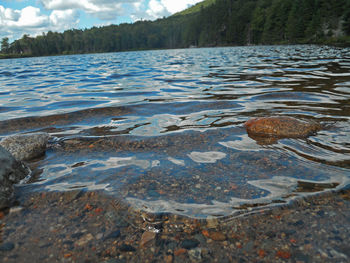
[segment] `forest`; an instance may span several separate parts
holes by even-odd
[[[346,46],[350,46],[350,0],[206,0],[182,12],[154,21],[139,21],[132,24],[124,24],[90,28],[85,30],[77,29],[68,30],[62,33],[50,32],[34,37],[24,35],[10,44],[8,38],[3,38],[1,42],[1,49],[2,57],[37,56],[108,52],[112,52],[136,50],[181,48],[247,45],[288,44],[334,44]]]

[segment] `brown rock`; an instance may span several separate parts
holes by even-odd
[[[249,135],[262,136],[271,136],[284,138],[288,137],[293,138],[300,138],[309,136],[318,131],[322,128],[320,124],[315,122],[309,121],[299,120],[295,118],[291,117],[275,116],[270,117],[263,117],[251,119],[247,121],[244,125],[246,128]]]
[[[210,237],[209,231],[207,230],[202,230],[202,234],[207,237]]]
[[[282,259],[289,259],[291,257],[291,253],[287,251],[277,251],[276,253],[276,257],[278,257]]]
[[[187,252],[187,250],[183,248],[179,248],[181,249],[178,249],[174,251],[174,255],[177,256],[181,255]]]
[[[173,256],[171,255],[166,255],[165,258],[165,262],[168,263],[172,263],[173,261]]]
[[[227,239],[226,235],[222,234],[224,233],[219,232],[204,230],[203,229],[202,234],[208,238],[209,238],[215,241],[225,241]]]
[[[223,233],[219,232],[209,232],[209,238],[210,238],[215,241],[224,241],[226,240],[226,236]]]
[[[151,232],[145,231],[147,232],[144,232],[141,238],[140,245],[140,247],[144,247],[145,245],[151,241],[156,237],[156,233],[155,232]]]

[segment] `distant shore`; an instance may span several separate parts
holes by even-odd
[[[132,49],[130,50],[123,50],[104,52],[76,52],[68,53],[64,52],[59,54],[55,54],[39,56],[31,54],[25,53],[27,54],[6,54],[0,53],[0,59],[13,59],[18,58],[41,57],[54,56],[77,55],[89,54],[112,53],[116,53],[127,52],[140,51],[163,50],[165,49]],[[281,43],[277,43],[269,45],[265,45],[268,46],[279,46],[302,45],[306,45],[329,46],[334,47],[345,48],[350,47],[350,39],[345,38],[343,39],[328,39],[327,41],[320,43],[301,43],[295,44]],[[196,46],[196,48],[209,48],[232,47],[236,47],[233,45],[218,45],[216,46]],[[263,45],[242,45],[245,46],[265,46]],[[176,49],[184,49],[182,48],[169,48],[169,50]],[[190,46],[189,49],[194,47]]]
[[[34,56],[26,54],[0,54],[0,59],[10,59],[19,58],[34,57]]]

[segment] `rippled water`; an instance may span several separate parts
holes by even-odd
[[[101,189],[137,208],[152,212],[169,212],[194,217],[221,216],[234,215],[283,203],[307,195],[341,188],[349,185],[350,165],[350,50],[315,46],[263,46],[223,48],[173,50],[82,55],[4,60],[0,60],[0,135],[41,131],[49,132],[55,138],[45,157],[31,162],[35,170],[31,182],[25,187],[33,191],[40,190]],[[293,116],[302,119],[320,122],[325,128],[313,136],[303,139],[286,139],[263,141],[248,136],[243,123],[253,117],[271,115]]]

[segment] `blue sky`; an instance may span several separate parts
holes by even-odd
[[[12,41],[21,37],[25,34],[32,36],[36,36],[41,34],[50,30],[60,32],[73,28],[79,28],[83,29],[95,26],[100,26],[112,24],[129,23],[141,20],[152,20],[173,14],[194,5],[202,0],[0,0],[0,39],[7,37]]]

